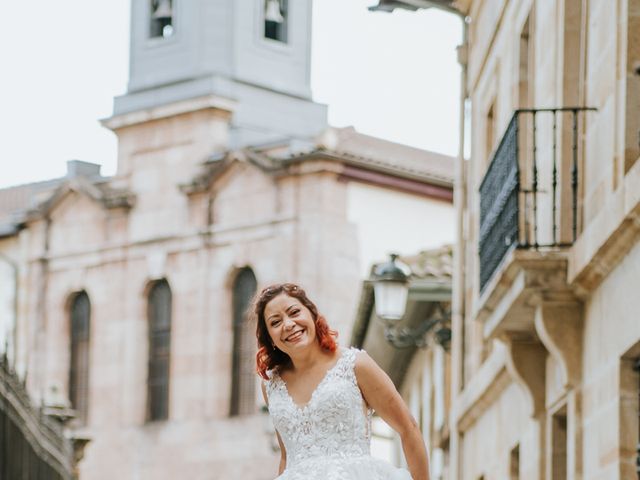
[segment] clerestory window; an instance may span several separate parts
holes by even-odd
[[[86,292],[82,291],[74,295],[71,301],[70,314],[70,357],[69,380],[69,399],[79,421],[84,425],[87,421],[89,397],[89,359],[90,337],[90,318],[91,310],[89,298]]]
[[[166,420],[169,416],[170,355],[171,343],[171,331],[172,297],[171,290],[166,280],[159,280],[152,285],[148,295],[148,365],[147,388],[147,421]]]
[[[253,413],[256,407],[255,386],[255,336],[249,325],[249,311],[252,299],[256,292],[257,284],[253,271],[248,267],[241,270],[236,277],[233,285],[232,298],[233,324],[232,367],[232,382],[230,412],[231,416],[241,415]]]

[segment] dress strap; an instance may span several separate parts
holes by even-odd
[[[343,352],[338,362],[334,368],[335,374],[340,377],[345,378],[351,381],[352,383],[357,384],[354,367],[355,367],[355,362],[356,356],[360,350],[354,347],[350,347]]]
[[[266,373],[269,378],[265,382],[266,390],[267,394],[267,398],[270,399],[274,390],[275,390],[279,382],[280,378],[276,370],[268,370]]]
[[[344,352],[345,362],[349,364],[350,368],[354,369],[356,356],[361,350],[355,347],[350,347]]]

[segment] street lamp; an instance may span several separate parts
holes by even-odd
[[[375,302],[375,307],[377,316],[390,324],[401,319],[404,315],[408,293],[408,282],[411,272],[408,266],[402,263],[397,261],[398,254],[391,254],[390,261],[376,266],[373,273]]]
[[[450,309],[442,302],[436,302],[432,314],[415,328],[399,327],[398,323],[403,318],[406,308],[408,293],[408,282],[411,272],[408,266],[398,261],[398,255],[392,253],[390,261],[379,265],[374,270],[372,276],[374,291],[376,316],[383,322],[385,339],[393,346],[397,348],[417,347],[422,348],[428,345],[427,333],[439,324],[440,328],[435,332],[436,342],[447,349],[451,338],[451,331],[448,325],[451,317]]]

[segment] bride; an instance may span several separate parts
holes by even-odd
[[[257,320],[257,336],[258,342],[257,369],[263,380],[262,391],[275,427],[281,454],[278,480],[429,480],[428,458],[420,430],[401,397],[386,374],[363,350],[338,348],[335,339],[336,335],[300,287],[290,282],[266,287],[256,298],[254,314]],[[399,433],[410,473],[370,456],[371,417],[373,410]]]

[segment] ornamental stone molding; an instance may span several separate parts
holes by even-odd
[[[514,381],[521,386],[529,402],[529,410],[531,417],[537,418],[545,410],[545,396],[546,368],[545,361],[547,353],[546,349],[540,342],[528,340],[521,340],[504,335],[503,340],[506,346],[506,368]]]
[[[582,342],[583,328],[582,307],[580,303],[568,304],[555,304],[543,303],[536,309],[535,324],[537,335],[559,366],[562,378],[562,383],[565,390],[576,387],[580,384],[582,371]]]
[[[489,283],[475,305],[475,318],[484,325],[483,332],[486,340],[500,338],[503,334],[536,337],[535,318],[537,306],[549,303],[573,304],[578,301],[567,282],[567,250],[552,249],[546,250],[524,250],[514,249],[506,256],[502,267],[497,270],[498,274]]]

